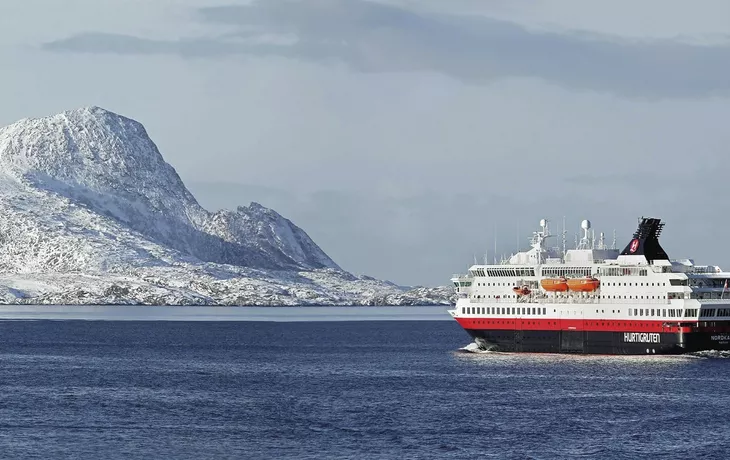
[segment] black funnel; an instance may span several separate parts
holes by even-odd
[[[642,217],[637,230],[634,234],[633,238],[621,253],[621,255],[644,255],[649,262],[656,260],[669,260],[669,257],[659,243],[658,239],[664,226],[660,219],[656,218],[644,218]]]

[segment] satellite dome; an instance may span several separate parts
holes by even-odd
[[[591,228],[591,223],[590,221],[586,219],[581,222],[581,228],[585,230],[587,230]]]

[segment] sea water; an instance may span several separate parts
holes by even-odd
[[[470,353],[460,350],[470,342],[466,333],[439,308],[410,310],[419,321],[409,321],[408,310],[360,308],[329,315],[307,310],[228,311],[240,320],[210,322],[212,310],[197,309],[169,313],[174,321],[164,321],[163,309],[147,313],[119,307],[92,310],[64,307],[48,310],[45,320],[41,306],[33,309],[32,320],[14,320],[29,313],[7,307],[0,317],[0,380],[0,451],[5,458],[379,458],[727,458],[730,451],[730,426],[727,413],[730,402],[730,361],[712,354],[672,357],[635,357]],[[138,314],[151,314],[156,320],[139,321]],[[290,311],[295,322],[279,316]]]

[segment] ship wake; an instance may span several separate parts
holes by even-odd
[[[469,353],[484,354],[491,353],[495,353],[498,351],[492,347],[485,348],[474,342],[472,342],[466,346],[458,349],[460,352]]]
[[[724,350],[708,350],[704,351],[700,351],[687,354],[690,356],[702,358],[706,358],[719,359],[730,358],[730,351]]]

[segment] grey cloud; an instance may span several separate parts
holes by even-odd
[[[658,183],[666,178],[666,174],[659,174],[643,172],[617,173],[589,174],[580,174],[567,177],[563,180],[569,184],[574,184],[580,186],[611,186],[620,185],[623,187],[628,187],[641,190],[650,189]]]
[[[99,33],[84,33],[73,36],[69,38],[45,44],[44,49],[51,51],[71,51],[83,53],[104,53],[127,54],[161,54],[174,52],[174,48],[171,43],[144,39],[131,36]]]
[[[307,1],[267,0],[247,6],[224,6],[198,9],[197,16],[200,21],[224,27],[232,27],[233,31],[210,38],[195,38],[167,41],[101,33],[85,33],[45,44],[44,49],[55,51],[130,54],[174,54],[186,57],[217,57],[248,54],[281,56],[306,60],[344,62],[361,72],[434,71],[473,83],[482,83],[509,77],[534,77],[569,88],[604,91],[637,97],[690,97],[728,94],[730,87],[730,46],[701,46],[668,41],[629,41],[598,35],[531,31],[509,22],[485,18],[426,13],[360,0],[311,0]],[[278,45],[245,40],[262,34],[287,34],[299,38],[295,44]]]
[[[242,52],[235,44],[225,42],[218,39],[186,39],[175,41],[153,40],[126,35],[101,33],[93,32],[76,35],[69,38],[44,44],[43,48],[49,51],[101,54],[101,53],[127,55],[150,55],[171,54],[180,55],[184,57],[214,57],[225,56]]]

